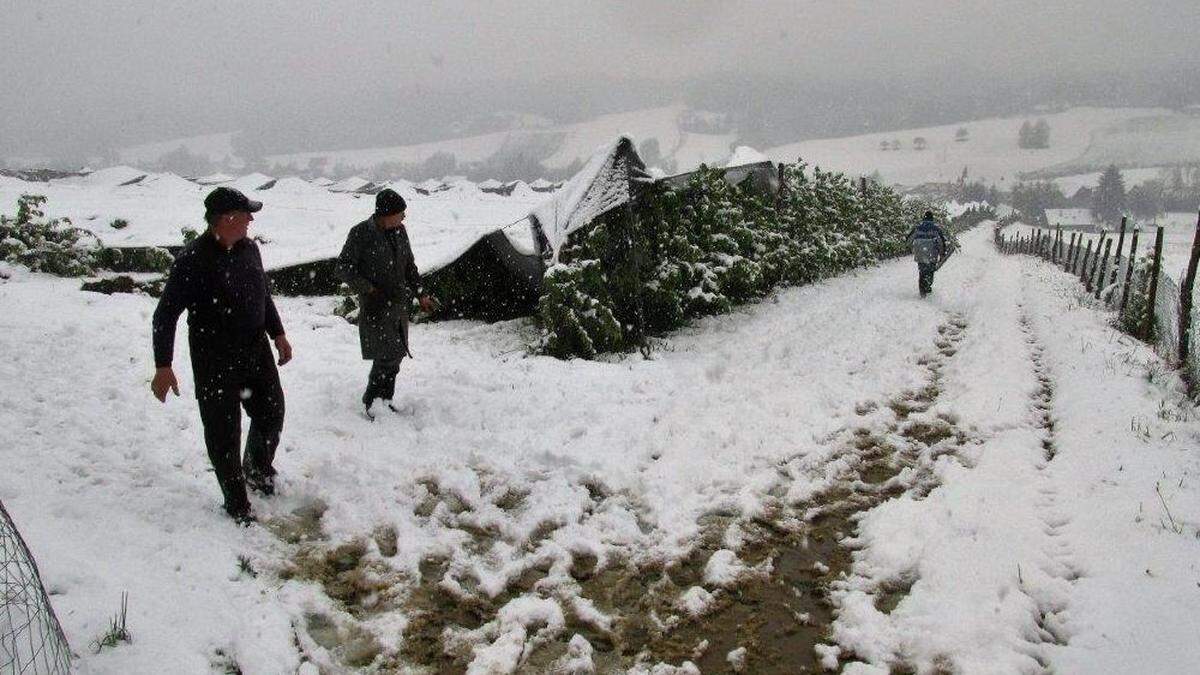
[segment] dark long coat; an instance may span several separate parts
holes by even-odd
[[[351,228],[338,259],[337,269],[340,276],[358,295],[360,311],[358,322],[362,357],[367,360],[396,360],[411,355],[408,345],[409,307],[420,286],[420,279],[405,227],[385,231],[376,225],[372,217]]]

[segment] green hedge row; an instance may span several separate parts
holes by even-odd
[[[593,228],[575,234],[560,253],[559,262],[547,271],[538,310],[542,352],[562,358],[593,358],[600,353],[648,348],[647,338],[681,328],[697,317],[728,312],[733,306],[764,296],[777,287],[806,284],[908,252],[906,236],[925,210],[932,207],[940,222],[947,223],[945,212],[924,202],[903,199],[897,192],[875,183],[857,184],[845,176],[798,163],[783,166],[779,198],[767,199],[728,184],[721,171],[702,167],[685,189],[672,191],[659,182],[645,187],[632,202],[603,216]]]
[[[135,269],[139,271],[165,272],[173,262],[173,257],[166,249],[151,247],[123,250],[105,247],[92,233],[72,225],[68,218],[47,218],[42,208],[46,202],[45,196],[25,194],[19,197],[15,217],[0,214],[0,259],[27,267],[32,271],[70,277],[92,276],[100,269]]]

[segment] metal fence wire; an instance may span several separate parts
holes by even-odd
[[[1180,287],[1178,282],[1170,275],[1160,270],[1157,292],[1155,299],[1154,321],[1156,326],[1156,341],[1163,353],[1170,355],[1179,355],[1179,338],[1178,321],[1180,314]]]
[[[71,671],[71,655],[68,643],[50,604],[34,560],[2,502],[0,502],[0,598],[4,602],[0,612],[0,673],[7,675],[65,675]]]
[[[1186,278],[1186,269],[1173,276],[1160,266],[1154,304],[1154,346],[1158,352],[1168,358],[1177,360],[1181,351],[1180,320],[1182,312],[1181,280]],[[1127,243],[1114,253],[1122,258],[1109,265],[1099,285],[1098,297],[1111,309],[1122,312],[1121,301],[1125,294],[1125,283],[1132,260],[1128,254],[1130,247]],[[995,231],[996,244],[1003,253],[1027,253],[1049,259],[1054,256],[1054,231],[1040,232],[1041,240],[1035,235],[1004,235],[998,226]],[[1196,345],[1200,333],[1197,329],[1197,321],[1200,317],[1200,303],[1194,302],[1186,324],[1191,344],[1186,362],[1179,364],[1195,382],[1200,376],[1200,345]],[[1060,265],[1085,276],[1090,265],[1095,265],[1094,259],[1086,260],[1086,252],[1081,259],[1079,249],[1084,249],[1081,236],[1074,249],[1062,239],[1057,258]],[[1141,248],[1138,259],[1149,260],[1154,251]],[[1139,279],[1134,273],[1130,291],[1137,292],[1139,288]],[[1200,286],[1193,290],[1193,298],[1200,294]],[[1141,287],[1140,292],[1148,292],[1147,288]]]

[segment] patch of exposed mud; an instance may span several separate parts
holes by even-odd
[[[967,323],[956,315],[940,328],[932,352],[918,360],[928,373],[926,384],[884,400],[860,403],[854,410],[864,421],[830,437],[844,466],[832,487],[801,503],[787,504],[780,498],[757,517],[746,519],[718,511],[700,519],[700,535],[687,555],[668,564],[640,559],[636,551],[609,551],[603,559],[590,552],[569,552],[567,561],[535,558],[496,595],[486,594],[470,569],[443,557],[423,560],[416,579],[389,569],[385,558],[396,554],[396,530],[378,527],[369,537],[336,545],[294,535],[289,539],[301,543],[294,562],[281,576],[316,581],[345,613],[337,618],[313,613],[302,626],[313,641],[333,654],[341,666],[387,672],[413,666],[433,673],[463,673],[477,644],[461,636],[487,635],[508,603],[536,597],[560,603],[565,624],[556,632],[539,623],[527,628],[543,639],[527,639],[518,667],[521,672],[559,672],[573,635],[586,639],[597,672],[620,672],[639,664],[692,662],[704,672],[729,672],[728,653],[744,647],[743,673],[790,673],[822,670],[816,647],[826,641],[835,615],[830,586],[850,573],[854,555],[846,539],[855,532],[857,515],[907,491],[922,494],[934,486],[929,460],[970,440],[953,415],[935,411],[944,363],[955,355]],[[472,520],[469,503],[428,479],[415,513],[464,532],[467,555],[483,560],[504,535]],[[404,611],[407,621],[400,651],[386,652],[362,625],[372,617],[390,610]],[[531,555],[562,526],[549,521],[536,527],[526,540],[503,542]],[[907,593],[914,579],[878,590],[875,603],[885,612],[894,609]],[[633,500],[592,479],[585,485],[594,513],[608,499]],[[523,507],[528,493],[515,490],[494,496],[491,503],[513,513]],[[736,560],[736,574],[714,577],[714,564]],[[643,532],[652,531],[652,525],[638,518]]]

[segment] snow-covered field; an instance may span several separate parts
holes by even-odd
[[[795,161],[798,156],[811,164],[853,175],[868,175],[877,170],[886,182],[912,186],[927,182],[956,182],[966,168],[969,178],[1008,189],[1023,173],[1055,169],[1059,175],[1096,171],[1113,161],[1112,152],[1098,150],[1098,145],[1122,147],[1120,166],[1150,167],[1200,159],[1192,144],[1166,151],[1169,138],[1147,144],[1155,128],[1176,130],[1194,119],[1165,109],[1109,108],[1076,108],[1044,116],[1051,129],[1050,147],[1043,149],[1019,149],[1016,143],[1021,123],[1039,116],[987,119],[916,129],[874,133],[851,137],[804,141],[765,150],[773,161]],[[881,150],[881,141],[901,141],[901,150]],[[913,141],[920,136],[928,143],[925,150],[916,150]],[[959,143],[955,136],[961,127],[968,131],[968,140]],[[1158,126],[1144,124],[1148,120],[1159,122]],[[1138,136],[1130,138],[1136,128]]]
[[[1164,230],[1163,245],[1163,270],[1177,280],[1183,278],[1197,231],[1198,213],[1166,213],[1149,222],[1129,225],[1123,249],[1127,253],[1132,243],[1132,228],[1136,226],[1139,230],[1138,252],[1139,257],[1153,252],[1157,227],[1162,226]],[[1021,224],[1005,230],[1006,236],[1017,236],[1028,237],[1040,228]],[[1100,237],[1100,233],[1076,233],[1086,247],[1088,241],[1098,244]],[[1117,239],[1119,228],[1109,230],[1106,238],[1113,239],[1113,255],[1116,254]],[[1063,237],[1069,244],[1071,232],[1066,232]]]
[[[577,161],[585,161],[593,155],[597,147],[620,135],[629,135],[638,140],[657,139],[662,158],[675,161],[680,172],[691,170],[703,163],[713,165],[729,159],[737,134],[708,134],[689,132],[682,128],[681,119],[687,108],[677,105],[650,109],[602,115],[586,121],[534,130],[516,130],[412,145],[354,150],[332,150],[276,155],[266,158],[274,163],[304,167],[314,158],[326,158],[330,165],[340,164],[368,169],[382,162],[420,163],[439,153],[450,153],[461,163],[486,160],[507,147],[540,147],[548,144],[553,151],[542,163],[548,168],[561,169]]]
[[[588,580],[629,566],[662,576],[640,595],[673,599],[642,619],[666,633],[721,605],[739,585],[773,569],[751,558],[757,522],[803,534],[822,503],[846,483],[870,447],[908,458],[885,485],[894,492],[846,524],[847,565],[825,565],[836,612],[819,653],[828,664],[862,674],[906,666],[922,672],[1193,672],[1200,659],[1199,425],[1176,380],[1149,348],[1115,333],[1068,276],[1034,259],[995,254],[986,225],[961,237],[965,248],[940,271],[932,298],[917,299],[914,265],[907,259],[777,295],[726,316],[710,318],[660,344],[653,356],[565,362],[526,354],[525,322],[416,324],[398,388],[399,414],[368,424],[355,410],[365,373],[354,328],[333,315],[327,298],[278,301],[297,358],[281,370],[288,409],[280,455],[281,495],[254,504],[265,524],[242,530],[222,516],[195,409],[184,339],[177,349],[183,396],[161,406],[148,392],[151,298],[80,293],[77,283],[14,270],[0,285],[0,428],[6,429],[0,495],[33,550],[84,673],[210,673],[235,664],[247,674],[335,671],[373,662],[376,669],[438,664],[440,649],[457,652],[473,672],[625,670],[638,664],[637,653],[622,653],[624,629],[646,612],[638,600],[607,596]],[[94,654],[88,647],[117,608],[122,590],[129,592],[131,642]],[[694,661],[764,667],[764,646],[712,654],[697,646]],[[663,572],[687,559],[705,570],[676,588]],[[429,630],[439,611],[455,618],[444,631]],[[239,555],[257,572],[239,571]]]
[[[0,176],[0,211],[12,215],[20,194],[40,194],[48,197],[44,209],[49,217],[69,217],[73,224],[95,233],[107,246],[161,246],[182,244],[181,227],[203,230],[203,197],[212,189],[170,174],[152,174],[129,167],[108,167],[83,177],[38,183]],[[369,216],[375,206],[372,195],[334,192],[294,177],[281,178],[268,190],[255,189],[273,179],[259,174],[226,182],[265,204],[251,227],[251,233],[266,240],[261,246],[265,266],[272,268],[337,256],[350,227]],[[549,196],[520,185],[509,197],[487,193],[464,181],[428,195],[419,194],[409,182],[394,185],[409,204],[407,222],[418,267],[426,271],[451,260],[484,234],[522,218]],[[118,230],[111,227],[113,219],[128,220],[128,226]],[[121,184],[140,176],[147,177],[131,185]]]

